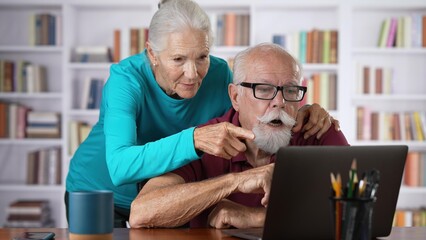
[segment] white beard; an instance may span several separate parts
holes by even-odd
[[[295,119],[294,119],[283,110],[275,110],[277,111],[272,111],[258,118],[258,120],[261,122],[255,126],[252,130],[255,135],[254,143],[262,150],[268,153],[273,154],[277,152],[280,147],[288,146],[291,138],[291,130],[295,123]],[[276,119],[278,119],[286,126],[278,130],[267,126],[267,124]]]

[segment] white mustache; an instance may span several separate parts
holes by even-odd
[[[267,124],[274,120],[279,119],[283,124],[287,126],[292,127],[294,126],[296,122],[294,118],[293,118],[283,110],[274,110],[272,111],[267,113],[260,117],[257,117],[257,118],[261,123],[266,124]]]

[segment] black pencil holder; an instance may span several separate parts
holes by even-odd
[[[336,240],[370,240],[372,232],[373,207],[376,200],[375,198],[337,198],[331,197],[330,199],[333,227],[333,232]]]

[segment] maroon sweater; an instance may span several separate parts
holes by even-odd
[[[172,172],[177,174],[183,178],[187,182],[196,182],[226,174],[245,171],[254,168],[247,161],[244,153],[240,153],[229,160],[208,154],[204,154],[200,161],[195,161]],[[333,126],[318,140],[314,135],[305,140],[302,133],[293,133],[289,145],[295,146],[316,145],[340,145],[345,146],[349,145],[345,137],[341,131],[336,131]],[[253,207],[262,207],[261,202],[263,194],[232,193],[227,199],[246,206]],[[237,126],[240,126],[239,119],[239,113],[232,108],[221,117],[210,120],[206,125],[224,122],[229,122]],[[208,209],[207,209],[190,221],[190,227],[208,227],[207,219],[208,215],[214,206]],[[270,163],[275,162],[275,154],[270,158]]]

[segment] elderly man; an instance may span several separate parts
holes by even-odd
[[[148,181],[131,205],[130,223],[131,227],[177,227],[189,222],[191,227],[205,227],[209,225],[218,228],[226,228],[231,226],[239,228],[259,227],[263,226],[275,158],[274,154],[280,147],[290,145],[348,145],[347,140],[341,132],[331,128],[317,140],[314,136],[304,140],[302,132],[293,134],[291,130],[294,125],[299,103],[303,98],[306,91],[306,87],[300,86],[302,77],[300,67],[295,59],[278,45],[265,43],[246,49],[237,55],[234,62],[234,82],[228,86],[228,91],[233,107],[222,117],[211,120],[207,124],[226,122],[254,131],[255,139],[244,141],[247,147],[246,151],[229,160],[205,154],[200,161],[195,161],[181,168]]]

